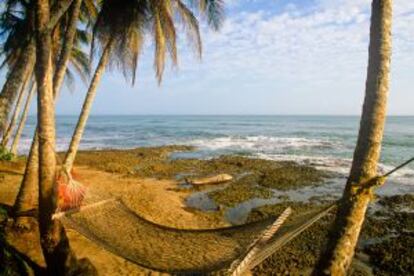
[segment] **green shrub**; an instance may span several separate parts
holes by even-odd
[[[14,155],[4,147],[0,146],[0,160],[12,161],[11,160],[13,159]]]

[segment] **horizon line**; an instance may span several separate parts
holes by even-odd
[[[280,117],[287,116],[324,116],[329,117],[327,116],[350,117],[360,117],[360,114],[252,114],[213,114],[162,114],[152,113],[148,114],[136,113],[126,114],[118,113],[120,114],[112,113],[103,113],[99,114],[92,114],[89,116],[282,116]],[[387,117],[413,117],[414,114],[388,114]],[[56,116],[79,116],[79,114],[56,114]],[[36,114],[30,114],[31,117],[36,116]]]

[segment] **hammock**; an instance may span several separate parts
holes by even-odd
[[[78,210],[55,214],[54,218],[61,220],[64,225],[76,231],[106,250],[142,267],[162,272],[186,274],[203,273],[203,274],[231,267],[236,264],[243,264],[243,269],[250,269],[271,255],[288,241],[298,235],[334,208],[334,205],[321,211],[304,214],[297,217],[279,229],[280,235],[271,236],[267,242],[263,244],[257,243],[261,237],[268,235],[272,225],[277,225],[274,231],[282,224],[289,214],[282,216],[276,221],[272,218],[257,222],[223,228],[198,230],[178,229],[154,223],[140,216],[131,210],[119,200],[107,200],[100,203],[94,204],[90,207],[82,207]],[[256,253],[251,256],[247,253],[255,246],[260,245]]]
[[[185,274],[202,274],[225,269],[233,275],[241,275],[245,271],[253,268],[258,265],[288,242],[304,231],[335,208],[336,203],[324,209],[299,215],[281,227],[290,212],[290,207],[275,221],[270,219],[238,226],[216,229],[194,230],[172,228],[154,223],[140,216],[126,206],[119,200],[106,200],[73,210],[55,214],[53,219],[60,219],[65,226],[73,229],[103,248],[142,267],[162,272]],[[387,177],[414,161],[412,158],[383,175],[372,179],[363,185],[359,190],[363,191],[384,182]]]

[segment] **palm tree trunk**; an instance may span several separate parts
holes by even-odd
[[[59,244],[59,236],[60,232],[58,223],[52,220],[52,215],[56,209],[56,192],[54,188],[56,177],[55,134],[55,118],[52,76],[53,76],[52,65],[52,54],[51,37],[50,33],[45,30],[50,16],[49,0],[37,0],[35,8],[36,9],[37,49],[37,61],[35,70],[36,80],[38,88],[38,126],[37,130],[39,141],[39,223],[41,238],[41,243],[47,265],[56,266],[51,261],[57,244]]]
[[[7,128],[3,135],[2,141],[1,145],[6,148],[9,141],[14,129],[18,118],[20,114],[21,105],[22,105],[24,97],[26,93],[26,89],[29,83],[31,78],[32,72],[30,72],[26,77],[21,88],[21,90],[15,106],[14,112]]]
[[[18,229],[27,231],[31,230],[34,223],[36,214],[34,214],[38,207],[38,176],[39,178],[38,169],[38,165],[39,161],[38,154],[39,147],[37,131],[37,126],[33,135],[33,139],[26,164],[24,176],[13,207],[14,215],[15,218],[14,225]],[[26,102],[20,123],[13,142],[11,150],[13,154],[17,154],[17,149],[18,143],[26,121],[31,100],[36,90],[36,82],[34,81]]]
[[[19,229],[24,230],[30,230],[34,223],[34,218],[33,218],[38,207],[38,193],[39,191],[38,186],[39,174],[38,170],[39,156],[39,146],[38,139],[37,130],[36,128],[29,154],[28,159],[26,163],[25,173],[23,178],[22,183],[17,196],[13,207],[15,219],[14,226]]]
[[[26,101],[20,120],[19,124],[17,129],[11,146],[10,151],[13,155],[17,155],[17,150],[19,143],[21,135],[25,126],[31,102],[31,101],[36,90],[36,85],[34,80],[33,82],[28,95]]]
[[[391,35],[392,17],[392,0],[372,0],[372,7],[368,70],[367,74],[366,91],[361,120],[359,134],[350,175],[344,193],[340,202],[334,226],[328,244],[327,250],[321,259],[315,271],[315,275],[345,275],[350,267],[368,205],[372,198],[373,189],[366,184],[377,175],[377,166],[379,160],[386,116],[391,56],[391,49],[392,39]]]
[[[32,143],[23,180],[17,197],[14,206],[14,210],[16,215],[15,226],[23,230],[30,230],[31,226],[31,218],[25,215],[28,211],[37,209],[37,198],[35,197],[37,189],[38,185],[38,147],[38,137],[35,133]],[[73,43],[76,32],[76,23],[79,16],[79,11],[82,0],[76,0],[73,7],[71,17],[71,22],[67,29],[64,40],[65,45],[60,56],[54,77],[53,78],[53,88],[54,98],[56,98],[62,84],[64,75],[60,75],[65,72],[68,64],[68,60],[73,47]]]
[[[6,80],[0,93],[0,134],[2,134],[6,131],[8,115],[9,115],[13,104],[23,83],[25,78],[33,69],[35,63],[36,55],[36,45],[33,38],[24,50],[23,50],[21,55],[9,74],[8,75]]]
[[[79,118],[67,153],[64,162],[63,166],[66,172],[70,172],[72,168],[79,146],[86,124],[88,118],[91,110],[92,104],[96,95],[98,85],[109,61],[109,59],[112,47],[112,42],[110,41],[102,54],[99,62],[88,90],[82,107],[81,113]]]
[[[50,13],[51,13],[50,19],[46,27],[44,28],[48,31],[52,31],[58,23],[60,19],[66,12],[72,4],[73,0],[60,0],[55,3],[54,4],[52,8]]]
[[[56,98],[57,98],[62,84],[63,82],[69,60],[71,55],[75,37],[77,29],[76,27],[79,17],[81,5],[84,0],[74,0],[71,7],[70,16],[70,21],[67,27],[65,35],[64,41],[57,66],[57,69],[54,76],[53,83],[53,90]]]
[[[76,260],[69,248],[69,243],[65,233],[64,229],[58,220],[53,220],[52,216],[56,209],[57,200],[56,177],[55,129],[55,107],[53,91],[52,50],[51,36],[47,28],[50,15],[49,0],[36,0],[37,53],[37,61],[35,73],[38,90],[38,126],[39,148],[39,213],[38,217],[39,225],[41,246],[47,266],[47,275],[65,275],[67,270]]]

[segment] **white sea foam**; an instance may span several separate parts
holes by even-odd
[[[101,142],[98,138],[99,143],[95,141],[91,141],[81,142],[80,147],[81,150],[99,149],[110,148],[114,148],[114,146],[112,145],[105,144]],[[19,154],[28,154],[29,151],[32,143],[32,139],[26,138],[22,139],[21,139],[19,146],[18,151]],[[61,151],[65,151],[67,150],[70,143],[70,138],[66,137],[65,138],[61,138],[57,139],[56,147],[56,151],[61,152]]]
[[[319,149],[341,149],[343,146],[340,142],[326,139],[325,140],[319,139],[314,139],[298,137],[282,137],[260,136],[250,136],[244,137],[232,136],[230,137],[224,137],[209,139],[199,139],[190,141],[190,144],[201,148],[212,150],[230,149],[255,150],[267,152],[268,151],[283,150],[290,149],[295,150],[316,148]]]
[[[318,169],[334,172],[347,177],[350,170],[352,162],[352,158],[342,158],[337,156],[338,151],[344,150],[349,151],[344,144],[339,141],[326,139],[319,139],[296,137],[250,136],[244,137],[236,136],[208,139],[198,139],[190,142],[191,145],[198,147],[202,150],[224,152],[239,151],[248,152],[257,158],[281,161],[292,161],[312,166]],[[393,174],[392,178],[398,182],[414,183],[414,170],[409,168],[403,168]],[[380,174],[386,173],[395,167],[390,165],[380,164],[378,168]]]
[[[256,157],[263,159],[279,161],[293,161],[301,164],[313,166],[318,169],[334,172],[342,174],[347,174],[349,171],[352,163],[351,159],[340,158],[321,156],[294,155],[278,154],[273,154],[259,153]]]
[[[347,159],[343,158],[315,156],[293,155],[271,154],[257,154],[257,157],[263,159],[281,161],[293,161],[302,164],[314,166],[315,168],[339,174],[341,177],[345,178],[348,176],[352,163],[352,159]],[[409,168],[403,168],[395,173],[389,178],[389,182],[393,185],[387,185],[382,188],[380,194],[393,194],[409,192],[413,192],[414,180],[414,170]],[[384,174],[395,168],[395,166],[387,165],[380,163],[378,167],[378,174]]]

